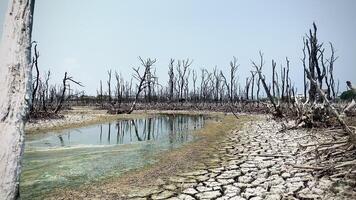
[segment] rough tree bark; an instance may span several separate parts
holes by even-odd
[[[0,101],[0,132],[1,136],[0,145],[0,199],[16,199],[19,195],[19,179],[21,168],[21,160],[24,144],[24,126],[28,112],[31,99],[31,79],[32,74],[31,69],[31,40],[34,8],[35,0],[11,0],[6,15],[4,26],[0,54],[0,92],[1,96]]]

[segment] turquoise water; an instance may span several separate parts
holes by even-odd
[[[60,132],[51,132],[44,134],[26,136],[25,149],[23,164],[23,170],[21,178],[20,189],[22,199],[41,199],[57,188],[74,187],[100,180],[107,177],[118,176],[130,170],[139,168],[151,163],[155,162],[154,156],[161,152],[174,149],[182,145],[195,139],[192,131],[204,127],[204,116],[174,115],[158,115],[153,117],[130,120],[126,120],[89,126],[77,129],[71,129]]]

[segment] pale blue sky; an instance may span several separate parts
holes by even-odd
[[[66,70],[86,86],[85,90],[90,94],[94,94],[101,79],[106,80],[107,75],[106,70],[110,68],[121,72],[128,79],[132,73],[132,67],[138,65],[138,56],[155,58],[159,59],[156,66],[160,80],[166,82],[167,78],[167,67],[170,57],[179,59],[188,58],[194,59],[193,67],[199,70],[202,66],[211,69],[216,65],[228,74],[229,62],[233,56],[238,57],[240,65],[238,72],[242,84],[251,69],[250,59],[258,59],[258,51],[262,50],[265,55],[266,64],[265,71],[268,76],[271,70],[271,58],[277,60],[278,66],[288,56],[291,61],[292,78],[298,86],[301,93],[302,69],[300,59],[302,55],[302,38],[314,21],[318,24],[320,41],[333,42],[339,58],[335,64],[335,74],[340,80],[341,90],[345,88],[345,80],[352,80],[356,85],[356,0],[300,0],[296,1],[286,0],[251,0],[245,1],[227,0],[97,0],[36,0],[35,19],[33,34],[33,39],[39,43],[39,49],[41,53],[40,64],[42,71],[49,68],[54,76],[53,81],[59,82]],[[6,0],[0,0],[1,23],[7,3]]]

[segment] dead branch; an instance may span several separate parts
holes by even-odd
[[[256,70],[262,83],[262,87],[263,86],[268,97],[275,110],[276,114],[276,116],[281,117],[283,117],[284,116],[280,108],[279,104],[276,103],[270,92],[270,90],[267,85],[265,81],[265,79],[263,75],[262,74],[262,68],[264,64],[263,57],[263,55],[261,51],[259,52],[260,56],[260,65],[258,65],[254,62],[252,62],[252,63]]]

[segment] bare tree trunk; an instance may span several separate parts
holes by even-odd
[[[172,101],[174,96],[173,97],[174,93],[174,65],[173,67],[174,63],[174,59],[171,59],[170,61],[169,68],[169,73],[168,71],[169,78],[169,100]]]
[[[65,97],[66,87],[67,89],[66,84],[67,77],[67,73],[66,71],[64,77],[62,81],[63,83],[63,87],[61,96],[59,100],[59,102],[54,112],[54,113],[58,113],[60,110],[62,108]]]
[[[108,73],[108,79],[107,83],[108,87],[108,97],[109,99],[108,100],[110,105],[112,103],[111,90],[111,84],[112,70],[109,70]]]
[[[31,96],[31,40],[34,8],[35,0],[11,0],[7,11],[4,26],[0,54],[0,91],[1,95],[0,102],[0,132],[1,136],[0,145],[0,199],[15,199],[19,197],[19,180],[21,168],[21,160],[24,144],[24,126],[28,112]]]
[[[281,88],[282,86],[281,91],[281,97],[282,101],[284,101],[285,95],[285,81],[286,71],[285,67],[282,67],[281,65],[281,86],[282,84]]]
[[[276,71],[275,73],[276,63],[273,59],[272,62],[272,94],[274,99],[276,95],[275,89],[276,85],[275,76]]]
[[[258,78],[257,87],[257,101],[261,100],[260,99],[260,86],[261,80],[262,79]]]
[[[304,74],[303,78],[303,82],[304,96],[304,100],[308,99],[307,98],[307,79],[305,70],[303,70],[304,73],[303,76]],[[306,46],[305,39],[303,39],[304,46],[303,49],[303,57],[302,61],[303,65],[303,69],[307,68],[306,67],[306,54],[305,49],[306,51]]]
[[[251,78],[252,82],[251,91],[251,99],[254,100],[254,90],[255,80],[255,76],[257,72],[251,71]]]
[[[290,86],[291,82],[290,84],[289,73],[290,68],[289,64],[290,62],[288,58],[286,56],[286,63],[287,67],[286,76],[286,91],[285,89],[286,93],[286,98],[288,99],[286,99],[289,104],[290,102]]]
[[[102,80],[100,80],[100,98],[101,108],[103,108],[103,93]]]
[[[230,62],[230,92],[229,90],[230,101],[233,102],[234,96],[233,92],[235,91],[235,84],[236,72],[239,65],[237,63],[237,58],[235,57],[233,57],[233,61]]]
[[[34,65],[35,66],[36,74],[36,80],[33,87],[32,96],[32,101],[31,99],[32,104],[30,106],[30,112],[32,112],[34,108],[35,101],[37,90],[38,90],[39,82],[40,77],[39,72],[38,62],[39,54],[37,50],[37,43],[34,48],[34,55],[35,53],[32,64],[32,69]]]

